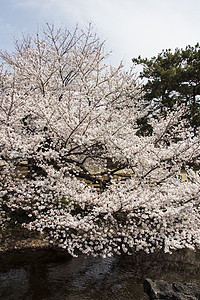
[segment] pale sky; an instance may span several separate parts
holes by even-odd
[[[38,25],[41,29],[46,22],[53,23],[58,27],[61,25],[71,30],[73,30],[77,22],[81,28],[85,28],[90,21],[94,26],[95,30],[102,40],[106,40],[107,49],[112,51],[110,59],[110,63],[116,66],[123,60],[126,67],[132,66],[131,58],[140,56],[150,58],[156,55],[164,49],[184,48],[188,45],[194,46],[198,42],[200,42],[200,0],[0,0],[0,50],[5,49],[12,52],[13,42],[13,38],[19,38],[22,32],[32,34],[37,31]]]

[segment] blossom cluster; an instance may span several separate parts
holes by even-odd
[[[123,252],[131,254],[135,251],[143,250],[149,253],[161,248],[168,253],[175,249],[187,248],[194,249],[199,246],[200,236],[199,175],[195,173],[193,182],[182,182],[177,179],[168,181],[158,189],[153,186],[145,185],[135,185],[135,181],[131,178],[122,183],[114,182],[108,189],[100,193],[93,188],[87,186],[78,179],[63,177],[58,180],[57,173],[51,180],[51,185],[49,185],[49,179],[37,180],[32,183],[17,178],[14,185],[7,179],[7,199],[1,203],[7,204],[11,210],[15,211],[18,207],[28,212],[30,220],[22,225],[30,230],[35,230],[46,234],[50,242],[58,244],[61,248],[66,248],[69,253],[75,256],[80,252],[94,255],[110,256],[114,253],[119,254]]]

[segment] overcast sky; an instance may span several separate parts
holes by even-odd
[[[149,58],[168,48],[175,49],[176,47],[183,48],[187,45],[194,45],[200,41],[200,0],[0,0],[0,49],[12,50],[13,41],[13,37],[19,38],[22,32],[31,34],[37,31],[38,26],[42,27],[45,22],[53,23],[57,26],[62,25],[72,30],[78,22],[81,28],[86,27],[90,21],[95,25],[95,30],[102,40],[106,40],[107,49],[113,51],[110,61],[113,65],[118,65],[122,59],[127,67],[131,66],[131,58],[140,56]]]

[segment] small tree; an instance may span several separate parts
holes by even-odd
[[[0,77],[0,155],[5,165],[1,168],[0,205],[1,223],[3,227],[13,213],[21,210],[25,216],[22,226],[45,233],[51,242],[56,242],[74,255],[79,251],[103,256],[143,249],[148,252],[160,248],[170,251],[178,248],[199,246],[200,230],[199,205],[199,176],[192,170],[188,170],[189,182],[180,182],[177,177],[183,165],[199,164],[199,137],[193,137],[193,129],[185,129],[186,120],[181,118],[186,107],[181,107],[177,110],[168,111],[166,115],[158,114],[157,119],[150,119],[151,134],[138,134],[141,120],[145,118],[147,112],[142,110],[140,104],[141,90],[137,83],[134,73],[123,71],[121,64],[118,69],[105,65],[104,45],[92,31],[90,26],[87,32],[76,29],[72,34],[65,29],[55,30],[53,26],[47,25],[41,37],[38,33],[33,37],[25,39],[20,45],[17,41],[14,53],[1,52],[2,67]],[[28,163],[29,171],[25,175],[18,166],[24,158]],[[124,172],[123,180],[119,180],[119,171]],[[95,184],[101,189],[96,190]]]
[[[140,57],[133,59],[134,64],[143,66],[143,70],[140,75],[145,81],[143,86],[144,92],[145,107],[149,107],[150,113],[156,115],[160,113],[166,114],[168,111],[180,106],[183,104],[188,108],[182,116],[187,119],[190,125],[194,128],[194,133],[200,125],[200,50],[199,43],[194,47],[188,46],[184,49],[175,49],[173,54],[170,49],[163,51],[156,57],[152,57],[151,59],[144,59]]]

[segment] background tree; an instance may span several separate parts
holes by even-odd
[[[178,106],[184,105],[189,109],[186,109],[183,118],[187,119],[190,127],[190,124],[194,129],[195,134],[197,129],[200,125],[200,47],[198,43],[195,47],[188,46],[184,49],[175,49],[174,53],[170,49],[164,50],[156,56],[150,59],[138,57],[133,59],[134,65],[140,65],[144,68],[140,74],[140,78],[145,79],[143,86],[144,92],[144,96],[142,99],[144,102],[144,107],[149,107],[149,114],[156,115],[160,113],[166,114],[168,110],[172,110]]]
[[[48,24],[42,33],[25,39],[21,43],[17,42],[14,53],[1,52],[0,93],[0,156],[5,165],[1,167],[0,194],[0,223],[3,228],[10,222],[10,218],[20,210],[26,216],[22,220],[16,219],[11,221],[21,222],[23,227],[45,233],[50,242],[57,243],[74,255],[79,252],[105,256],[123,252],[128,253],[142,249],[148,252],[162,248],[169,252],[173,249],[188,247],[192,248],[199,247],[200,233],[199,195],[200,189],[199,176],[193,170],[188,169],[189,182],[182,182],[177,178],[183,165],[199,164],[200,145],[198,136],[193,136],[193,127],[186,128],[187,120],[182,118],[186,106],[167,110],[165,115],[157,113],[157,118],[151,118],[144,134],[139,132],[141,124],[145,125],[146,111],[140,106],[141,90],[132,71],[124,71],[121,64],[117,69],[107,65],[105,60],[104,45],[92,31],[91,26],[84,32],[78,28],[72,33],[65,29],[56,29]],[[29,171],[25,173],[18,167],[22,160],[28,161]],[[125,175],[120,181],[118,171]]]

